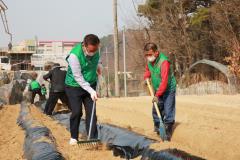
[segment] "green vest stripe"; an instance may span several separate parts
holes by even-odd
[[[167,56],[166,56],[162,53],[160,53],[156,60],[155,64],[153,66],[149,61],[148,63],[148,67],[151,73],[151,77],[154,90],[155,91],[157,91],[159,87],[159,86],[161,83],[161,64],[165,61],[167,61],[171,63]],[[170,71],[168,77],[168,83],[166,92],[167,91],[172,91],[176,90],[176,80],[173,72],[172,65],[170,65]]]
[[[67,56],[66,60],[68,63],[68,58],[70,54],[72,54],[76,55],[79,61],[81,69],[81,72],[85,80],[91,84],[92,84],[96,83],[97,79],[97,70],[99,59],[99,52],[97,52],[94,56],[90,57],[86,57],[83,50],[81,42],[73,48],[68,56]],[[72,70],[70,66],[68,66],[67,74],[66,75],[65,84],[69,86],[76,87],[80,87],[80,86],[76,81],[72,72]]]

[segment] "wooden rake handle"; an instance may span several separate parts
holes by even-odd
[[[146,79],[147,85],[150,92],[150,94],[153,98],[154,96],[154,94],[153,89],[150,83],[149,79]],[[154,101],[154,106],[156,111],[158,115],[158,117],[162,118],[161,117],[161,115],[158,108],[158,104],[155,102]]]

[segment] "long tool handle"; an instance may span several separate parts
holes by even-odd
[[[149,88],[150,94],[153,98],[154,97],[154,93],[151,85],[149,79],[146,80],[147,84],[148,88]],[[162,118],[161,117],[161,115],[159,111],[158,106],[156,102],[154,102],[154,106],[156,111],[158,115],[158,117]]]
[[[94,114],[96,105],[96,99],[95,101],[94,99],[93,104],[92,110],[90,123],[88,136],[88,140],[90,140],[91,136],[92,127],[93,119]]]
[[[92,110],[90,123],[88,137],[88,141],[89,139],[90,141],[92,128],[93,118],[96,106],[96,100],[93,100],[93,105]],[[99,83],[98,82],[97,80],[96,88],[96,92],[97,92]]]
[[[159,132],[160,136],[163,141],[167,140],[166,134],[165,127],[163,123],[163,122],[160,112],[158,108],[158,104],[155,102],[154,101],[154,106],[156,111],[159,118],[160,123],[159,124]],[[147,85],[149,89],[150,93],[151,96],[154,97],[154,95],[152,87],[149,81],[149,79],[145,80],[147,81]]]

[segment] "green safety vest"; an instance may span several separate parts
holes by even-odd
[[[30,86],[31,90],[40,89],[41,87],[39,83],[35,80],[32,80],[30,84]]]
[[[81,71],[81,72],[85,80],[86,81],[91,84],[93,84],[97,82],[97,69],[100,55],[98,51],[94,56],[90,57],[86,57],[83,50],[81,42],[73,48],[68,56],[67,56],[66,60],[68,63],[68,57],[72,54],[76,55],[80,63]],[[76,81],[72,72],[72,70],[70,66],[68,64],[68,68],[65,80],[65,84],[72,87],[80,87],[80,86]]]
[[[151,78],[154,90],[155,91],[157,91],[161,82],[161,64],[165,61],[167,61],[171,63],[167,56],[166,56],[162,53],[160,53],[156,60],[154,65],[153,66],[151,62],[148,62],[148,67],[151,73]],[[170,69],[168,77],[168,83],[166,91],[175,91],[176,89],[176,80],[173,72],[172,65],[170,65]]]
[[[46,95],[47,93],[46,87],[41,87],[41,91],[42,95]]]

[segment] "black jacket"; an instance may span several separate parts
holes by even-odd
[[[60,67],[57,67],[51,70],[45,75],[43,77],[44,80],[46,80],[50,79],[50,92],[63,92],[65,91],[64,87],[65,89],[65,83],[66,71],[60,70]]]

